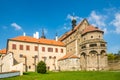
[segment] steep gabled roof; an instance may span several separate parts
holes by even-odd
[[[77,24],[73,30],[71,30],[60,37],[59,40],[60,41],[64,40],[66,38],[73,33],[80,27],[81,27],[82,24],[86,21],[89,26],[88,20],[87,22],[87,19],[83,19],[78,25]]]
[[[84,29],[82,33],[82,35],[86,34],[86,33],[95,31],[104,32],[102,30],[98,29],[98,28],[91,25],[90,25]]]
[[[79,57],[71,53],[69,53],[67,54],[61,58],[57,60],[64,60],[70,58],[79,58]]]
[[[8,40],[20,41],[25,42],[35,43],[42,44],[52,45],[59,46],[64,46],[64,43],[59,41],[46,39],[42,38],[38,39],[28,36],[20,36],[16,37]]]
[[[0,54],[6,54],[6,49],[2,49],[1,51],[0,49]]]

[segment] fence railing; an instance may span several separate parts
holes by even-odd
[[[5,78],[17,76],[20,76],[20,71],[16,71],[12,72],[4,72],[0,73],[0,78]]]

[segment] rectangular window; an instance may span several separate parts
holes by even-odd
[[[30,46],[28,44],[26,47],[26,50],[30,50]]]
[[[38,46],[35,46],[35,51],[38,51]]]
[[[58,53],[58,48],[55,48],[55,52]]]
[[[48,52],[53,52],[53,48],[48,48]]]
[[[63,53],[63,49],[61,49],[61,53]]]
[[[23,45],[20,45],[19,48],[21,50],[23,50]]]
[[[101,47],[105,47],[105,44],[101,44]]]
[[[97,44],[91,44],[88,46],[93,47],[97,47]]]
[[[12,44],[12,49],[16,50],[16,44]]]
[[[45,47],[42,47],[42,52],[45,52]]]

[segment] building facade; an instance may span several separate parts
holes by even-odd
[[[66,48],[66,52],[68,53],[72,53],[78,56],[79,56],[80,60],[80,69],[83,70],[103,70],[107,68],[107,62],[106,47],[106,43],[103,38],[103,35],[105,33],[101,30],[97,28],[99,27],[95,27],[89,24],[87,20],[85,19],[80,23],[77,25],[76,26],[76,21],[74,18],[72,21],[72,30],[71,30],[60,37],[59,40],[63,42],[65,44]]]
[[[34,33],[34,37],[27,36],[24,34],[23,36],[19,36],[11,39],[8,39],[7,44],[6,53],[12,52],[13,54],[14,65],[22,62],[24,64],[23,66],[23,70],[26,71],[36,71],[36,67],[38,62],[42,60],[43,61],[46,63],[47,69],[51,71],[56,70],[68,71],[69,70],[105,70],[107,67],[107,62],[106,47],[107,47],[106,43],[103,38],[104,32],[96,27],[93,26],[89,24],[87,20],[85,19],[82,21],[77,25],[75,19],[73,19],[72,22],[72,29],[61,36],[59,39],[53,40],[46,39],[45,35],[44,37],[44,32],[42,32],[42,35],[40,39],[39,36],[38,31],[35,35]],[[4,52],[4,50],[1,50],[1,52]]]
[[[18,37],[10,39],[8,41],[7,46],[8,44],[7,49],[8,51],[6,52],[12,52],[14,55],[14,61],[16,64],[22,62],[24,63],[24,71],[34,71],[36,70],[36,66],[38,62],[42,60],[43,61],[45,62],[48,70],[58,70],[57,60],[66,54],[66,49],[63,43],[59,41],[51,40],[50,40],[43,38],[37,39],[32,37],[26,36],[18,36]]]
[[[2,55],[0,58],[0,73],[5,72],[9,72],[20,71],[20,75],[23,75],[23,63],[22,62],[18,64],[14,64],[14,62],[13,53],[11,52],[7,53],[6,55]]]

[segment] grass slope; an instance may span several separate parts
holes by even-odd
[[[88,72],[74,71],[68,71],[64,72],[49,72],[46,74],[40,74],[33,72],[24,73],[24,75],[23,76],[11,77],[13,78],[0,79],[1,80],[120,80],[120,72]]]

